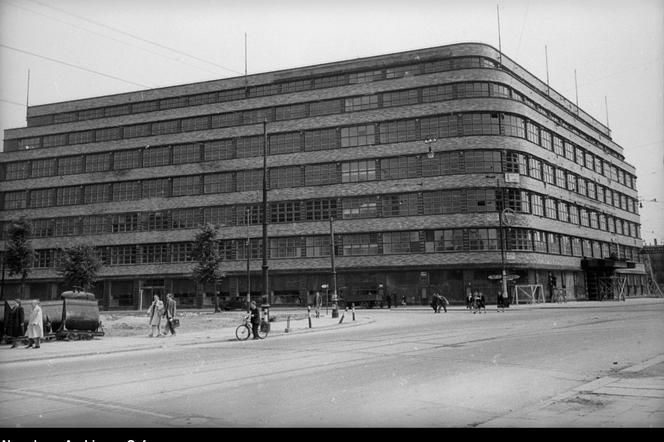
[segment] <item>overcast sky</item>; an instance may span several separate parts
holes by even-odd
[[[35,105],[243,75],[245,68],[245,33],[247,37],[247,65],[249,74],[470,41],[499,45],[497,4],[500,11],[500,42],[504,53],[545,82],[548,74],[550,86],[574,102],[578,99],[580,107],[612,130],[613,139],[625,149],[626,160],[637,168],[639,196],[644,199],[641,211],[642,237],[648,243],[664,244],[664,0],[651,0],[327,0],[0,0],[0,130],[25,126],[25,104]]]

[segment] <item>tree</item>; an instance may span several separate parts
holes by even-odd
[[[62,250],[62,266],[59,272],[63,278],[64,286],[72,288],[80,288],[85,291],[89,291],[97,279],[98,272],[103,265],[101,260],[98,255],[97,250],[92,246],[84,244],[80,244]]]
[[[209,284],[213,284],[214,288],[214,303],[215,313],[221,311],[217,293],[217,282],[225,276],[223,272],[220,268],[220,265],[223,260],[218,250],[217,237],[218,231],[217,227],[211,224],[206,224],[196,233],[192,250],[191,255],[196,264],[192,272],[192,276],[196,283],[204,288]]]
[[[10,276],[19,275],[21,285],[20,298],[24,298],[25,288],[25,282],[31,270],[35,257],[35,252],[31,244],[32,226],[25,218],[21,218],[12,222],[8,232],[9,238],[7,242],[7,249],[5,257],[5,262]]]

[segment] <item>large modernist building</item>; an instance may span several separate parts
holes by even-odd
[[[247,290],[247,257],[249,253],[252,293],[261,293],[263,159],[267,139],[269,288],[271,305],[301,303],[331,280],[330,217],[333,228],[338,294],[349,298],[367,292],[387,293],[417,303],[424,302],[434,288],[452,300],[462,300],[468,283],[494,300],[498,285],[490,276],[502,273],[503,264],[519,285],[547,285],[550,273],[571,299],[598,298],[597,282],[617,269],[627,272],[628,294],[639,293],[645,283],[639,263],[640,233],[635,168],[626,162],[609,129],[491,46],[471,42],[192,84],[29,107],[27,127],[6,130],[0,162],[0,221],[6,231],[11,221],[24,216],[31,221],[37,258],[28,280],[29,298],[52,299],[62,290],[57,272],[59,249],[77,243],[94,244],[105,262],[95,291],[103,308],[136,308],[139,294],[174,292],[181,306],[207,306],[212,294],[198,295],[191,277],[191,244],[200,224],[217,224],[226,277],[219,286],[223,295],[243,295]],[[5,299],[18,292],[17,278],[5,278]],[[7,247],[5,234],[0,249]]]

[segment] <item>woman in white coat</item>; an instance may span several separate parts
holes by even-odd
[[[164,304],[162,300],[155,293],[153,301],[147,312],[147,313],[150,318],[151,334],[147,337],[157,337],[161,336],[160,329],[160,324],[161,318],[164,312]]]
[[[27,334],[29,339],[29,342],[26,348],[34,347],[35,349],[40,348],[40,339],[44,337],[43,328],[43,320],[42,311],[38,300],[33,300],[32,303],[33,308],[29,318]]]

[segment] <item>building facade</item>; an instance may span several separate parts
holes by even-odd
[[[199,295],[191,278],[191,241],[202,223],[219,225],[219,245],[226,277],[218,287],[224,297],[247,293],[247,260],[252,294],[261,294],[263,154],[268,166],[267,210],[270,305],[304,303],[331,280],[331,234],[333,228],[337,287],[342,298],[378,293],[416,304],[425,303],[434,289],[459,302],[469,285],[494,300],[499,286],[490,276],[506,272],[520,277],[509,284],[546,287],[551,274],[569,298],[593,299],[590,268],[611,269],[617,260],[639,270],[640,232],[635,171],[611,137],[610,130],[490,45],[470,43],[431,48],[240,77],[29,107],[27,127],[6,130],[0,162],[0,217],[5,233],[12,220],[24,217],[31,220],[37,257],[28,281],[30,298],[53,299],[62,291],[57,270],[59,250],[76,242],[96,245],[105,263],[95,290],[102,308],[135,309],[156,293],[174,292],[183,307],[210,306],[211,293]],[[629,293],[640,294],[645,283],[638,271],[630,281]],[[17,278],[5,279],[5,299],[18,292]],[[0,247],[6,249],[6,233]]]

